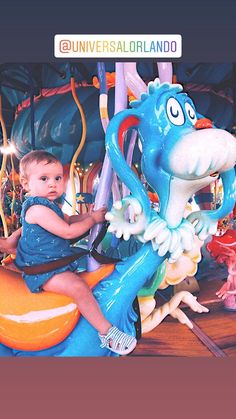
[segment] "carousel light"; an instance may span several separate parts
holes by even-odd
[[[14,154],[16,151],[16,149],[14,144],[9,142],[7,146],[1,146],[0,148],[0,152],[3,154],[7,155]]]

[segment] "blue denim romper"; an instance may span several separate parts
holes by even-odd
[[[63,213],[57,204],[45,198],[37,197],[28,197],[24,203],[23,203],[21,215],[22,229],[22,234],[17,247],[17,254],[15,262],[16,266],[20,269],[25,266],[37,265],[42,264],[62,258],[62,257],[71,255],[76,252],[76,248],[70,247],[69,240],[64,239],[49,232],[36,224],[30,224],[26,222],[25,217],[26,212],[32,205],[42,205],[47,207],[54,211],[60,218],[64,219]],[[74,271],[81,267],[81,258],[65,266],[46,273],[33,275],[22,274],[28,288],[34,293],[41,292],[43,284],[56,274],[67,271],[67,270]]]

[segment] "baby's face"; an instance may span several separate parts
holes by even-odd
[[[28,174],[27,179],[24,179],[24,187],[28,192],[30,196],[38,196],[46,198],[52,201],[56,200],[58,198],[63,194],[64,190],[63,172],[63,168],[60,162],[55,162],[49,163],[45,162],[36,163],[32,163],[28,168],[27,172]]]

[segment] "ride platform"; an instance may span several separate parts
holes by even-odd
[[[199,281],[200,292],[197,295],[199,302],[209,308],[209,312],[200,314],[192,312],[190,309],[183,305],[179,306],[190,319],[194,326],[192,330],[185,325],[180,324],[177,320],[169,316],[165,318],[163,322],[153,330],[143,335],[139,341],[135,350],[130,356],[156,356],[163,357],[167,356],[174,357],[236,357],[236,312],[226,311],[223,306],[223,302],[217,297],[215,293],[222,286],[223,282],[218,279],[207,280]],[[157,305],[163,304],[157,296]]]

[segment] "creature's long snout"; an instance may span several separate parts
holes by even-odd
[[[210,128],[211,121],[204,118],[197,121],[195,125],[195,130],[181,138],[180,139],[173,148],[170,157],[170,168],[175,176],[191,179],[208,176],[216,172],[222,173],[223,172],[233,168],[236,161],[236,139],[228,132],[224,130],[215,128]],[[206,125],[208,126],[206,130]]]

